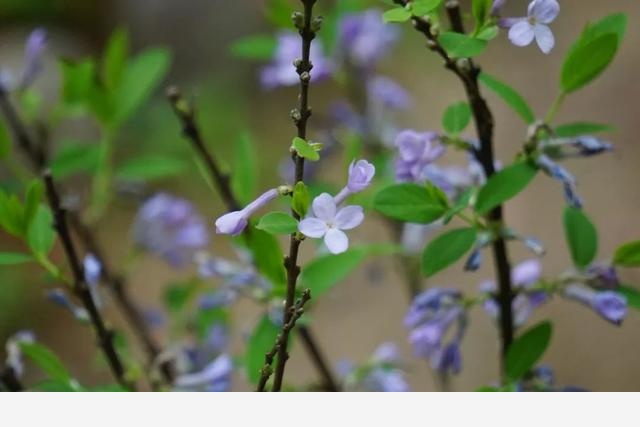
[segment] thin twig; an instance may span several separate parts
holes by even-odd
[[[4,384],[7,390],[11,392],[19,392],[24,391],[24,387],[20,381],[17,377],[13,368],[7,365],[0,373],[0,383]]]
[[[177,117],[182,125],[184,135],[189,141],[196,152],[203,160],[212,181],[218,189],[227,209],[231,211],[240,209],[241,205],[231,189],[229,177],[220,167],[214,156],[208,149],[197,122],[195,109],[183,96],[177,87],[173,86],[167,89],[167,96]],[[315,341],[308,326],[300,325],[295,329],[302,338],[303,344],[311,356],[315,366],[324,382],[323,387],[330,391],[339,391],[328,364],[319,350],[319,346]],[[249,232],[250,228],[246,228],[245,233]]]
[[[446,68],[452,71],[462,82],[472,111],[475,125],[480,142],[480,148],[474,151],[474,155],[481,165],[487,177],[491,176],[495,173],[493,145],[493,135],[494,121],[492,113],[480,90],[478,78],[481,70],[470,58],[456,60],[450,57],[434,35],[429,21],[420,17],[412,16],[413,27],[427,39],[427,47],[443,58]],[[492,244],[492,247],[499,286],[497,300],[500,310],[501,358],[503,364],[508,349],[513,339],[514,331],[512,307],[512,303],[514,296],[511,281],[511,269],[505,240],[499,234]],[[446,6],[453,31],[464,32],[458,1],[447,1]],[[494,224],[499,228],[503,226],[503,208],[501,204],[492,210],[487,217],[488,222]],[[393,0],[397,5],[406,6],[408,0]]]
[[[301,317],[304,312],[304,305],[311,299],[311,293],[309,289],[305,289],[300,299],[298,299],[290,310],[290,314],[288,322],[284,323],[280,332],[277,337],[274,345],[270,351],[265,354],[265,363],[260,372],[261,374],[257,388],[258,393],[266,391],[266,384],[273,372],[272,364],[276,355],[283,346],[287,346],[285,334],[292,330],[295,326],[297,320]]]
[[[66,212],[62,206],[50,171],[45,171],[43,175],[48,201],[53,214],[54,222],[53,226],[61,240],[73,277],[73,291],[89,314],[89,318],[98,338],[98,343],[104,354],[115,377],[119,384],[128,389],[135,389],[135,385],[126,379],[124,366],[116,350],[114,341],[115,335],[113,331],[106,326],[101,314],[95,303],[91,292],[84,278],[83,268],[77,254],[66,219]]]

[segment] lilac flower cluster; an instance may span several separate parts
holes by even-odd
[[[499,20],[499,25],[509,29],[508,36],[510,41],[517,46],[528,46],[535,39],[542,52],[546,54],[550,53],[555,44],[555,39],[551,30],[548,25],[553,22],[559,13],[560,9],[559,3],[555,0],[534,0],[529,3],[527,17],[515,18],[503,18]],[[492,9],[493,16],[499,14],[500,7],[504,4],[504,0],[495,0]]]
[[[460,372],[462,365],[462,359],[460,349],[460,344],[466,329],[467,318],[465,309],[462,303],[462,294],[456,290],[444,288],[431,288],[415,297],[404,320],[405,325],[410,331],[409,340],[416,356],[428,359],[434,369],[443,374],[456,374]],[[446,339],[447,335],[452,335],[447,342]]]

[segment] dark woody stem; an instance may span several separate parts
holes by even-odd
[[[432,32],[431,24],[427,20],[420,17],[412,16],[413,27],[427,39],[427,47],[438,54],[444,61],[445,67],[454,73],[463,84],[472,112],[480,144],[479,148],[474,151],[474,155],[482,167],[487,178],[495,174],[493,144],[493,135],[494,121],[492,113],[480,90],[478,78],[481,70],[470,58],[455,59],[450,57]],[[492,210],[487,216],[488,223],[493,224],[498,231],[496,238],[492,244],[496,272],[499,286],[496,299],[500,309],[499,323],[501,339],[501,359],[504,370],[504,362],[508,348],[513,340],[514,332],[512,305],[514,295],[511,282],[511,269],[505,240],[499,232],[503,225],[503,208],[501,204]],[[459,4],[457,0],[447,0],[445,6],[453,31],[464,32]],[[397,5],[407,6],[408,0],[393,0]]]
[[[24,387],[20,381],[17,377],[13,368],[7,365],[0,373],[0,383],[4,384],[7,390],[11,392],[19,392],[24,391]]]
[[[196,113],[192,105],[184,98],[176,87],[170,87],[167,91],[167,96],[177,117],[181,123],[184,135],[189,141],[196,152],[203,160],[207,166],[208,173],[218,189],[227,209],[232,211],[241,209],[241,205],[233,193],[228,175],[222,171],[214,156],[208,149],[198,125],[196,118]],[[300,336],[305,347],[323,380],[323,387],[329,391],[338,391],[338,387],[335,382],[329,366],[322,353],[308,326],[299,325],[296,330]],[[245,233],[249,232],[249,228],[245,228]]]
[[[68,217],[70,226],[79,238],[85,248],[97,258],[102,267],[102,275],[120,310],[124,313],[129,324],[142,343],[150,364],[154,361],[160,352],[160,347],[155,341],[147,326],[143,316],[129,295],[125,278],[116,273],[111,269],[97,238],[90,228],[86,225],[77,213],[69,212]],[[39,175],[46,166],[47,160],[44,146],[36,143],[36,139],[31,137],[28,130],[12,103],[7,92],[0,90],[0,108],[13,133],[18,146],[31,165],[34,172]],[[160,369],[165,381],[170,384],[173,379],[173,374],[169,365],[163,364]]]
[[[303,7],[302,23],[298,22],[299,14],[293,17],[302,40],[302,58],[296,62],[296,71],[299,75],[300,83],[299,106],[292,114],[297,130],[297,136],[306,140],[307,123],[311,113],[309,106],[309,92],[310,74],[312,67],[310,56],[311,43],[315,36],[315,32],[312,26],[313,7],[317,0],[301,0]],[[284,262],[287,274],[287,286],[284,313],[284,324],[290,323],[293,309],[297,279],[300,272],[298,261],[299,248],[301,241],[295,233],[291,235],[289,253]],[[284,344],[279,347],[277,355],[277,362],[272,390],[276,392],[281,391],[286,363],[289,357],[287,347],[289,332],[283,328],[282,332]],[[292,154],[292,159],[295,165],[295,183],[303,182],[304,168],[304,157],[298,156],[294,150]],[[293,217],[299,220],[299,215],[292,210]]]
[[[72,289],[77,298],[81,301],[89,316],[90,321],[98,338],[98,344],[106,358],[114,376],[120,385],[129,390],[135,390],[135,385],[126,379],[124,366],[116,350],[114,341],[115,335],[113,331],[107,327],[89,289],[84,278],[84,272],[76,251],[66,219],[66,212],[62,206],[50,172],[46,170],[43,174],[47,198],[53,214],[54,222],[53,226],[59,236],[71,270],[73,281]]]

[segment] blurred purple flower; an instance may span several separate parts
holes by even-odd
[[[233,371],[233,363],[231,357],[226,354],[222,354],[206,365],[201,371],[188,374],[184,374],[177,377],[174,382],[175,391],[195,391],[218,392],[223,392],[230,391],[231,385],[231,378]]]
[[[370,69],[378,63],[382,57],[388,53],[399,36],[399,30],[393,26],[385,25],[382,16],[382,12],[376,9],[370,9],[363,12],[345,15],[338,24],[338,51],[343,60],[352,65],[359,67]]]
[[[564,168],[552,160],[547,155],[543,154],[538,157],[536,161],[538,167],[551,177],[563,184],[564,193],[567,203],[571,206],[578,208],[582,207],[582,201],[576,191],[576,181],[574,176]]]
[[[586,272],[589,278],[588,281],[589,285],[597,289],[605,289],[612,290],[618,288],[620,284],[616,269],[612,264],[594,264],[589,267]]]
[[[434,132],[427,132],[421,133],[410,130],[405,130],[396,135],[395,144],[398,150],[398,155],[396,161],[396,179],[400,182],[422,182],[425,178],[425,168],[443,155],[447,149],[438,142],[438,134]]]
[[[349,361],[342,361],[338,367],[338,372],[340,376],[344,378],[345,388],[349,389],[361,390],[373,392],[406,392],[411,391],[406,379],[405,374],[398,366],[401,362],[397,346],[393,343],[389,342],[384,342],[375,351],[369,362],[359,368]]]
[[[347,235],[342,231],[352,229],[360,225],[364,219],[364,215],[362,207],[354,205],[346,206],[338,209],[335,201],[333,197],[327,193],[322,193],[313,200],[312,205],[313,216],[309,216],[300,222],[298,228],[301,233],[310,238],[324,238],[324,242],[330,252],[334,254],[338,254],[347,250],[349,243]]]
[[[28,330],[23,330],[16,333],[9,338],[5,344],[6,356],[6,365],[12,369],[16,377],[19,378],[24,375],[24,365],[22,356],[22,352],[20,348],[20,343],[31,343],[35,342],[35,336],[33,332]]]
[[[87,312],[84,308],[77,305],[73,303],[67,294],[63,289],[56,288],[47,292],[47,299],[48,299],[55,304],[69,311],[74,318],[82,322],[86,322],[89,320],[89,316]]]
[[[215,221],[216,231],[219,234],[229,234],[235,236],[240,234],[244,229],[247,226],[249,217],[268,203],[277,197],[279,194],[277,189],[270,189],[261,195],[241,210],[230,212],[220,217]]]
[[[620,294],[614,291],[597,291],[578,284],[573,284],[568,286],[563,290],[564,296],[592,308],[596,313],[606,320],[616,325],[620,325],[626,315],[627,303],[626,298]]]
[[[300,58],[302,49],[300,36],[296,33],[291,31],[282,31],[277,36],[277,45],[273,60],[270,64],[262,68],[260,75],[260,79],[262,86],[266,89],[273,89],[280,86],[292,86],[299,83],[299,77],[293,64],[296,59]],[[318,81],[329,77],[333,70],[333,65],[324,55],[321,40],[316,40],[311,44],[310,59],[314,68],[310,71],[311,81]]]
[[[493,16],[499,16],[502,8],[506,2],[506,0],[493,0],[492,6],[490,11],[490,15]]]
[[[336,205],[340,205],[349,195],[362,191],[369,186],[375,174],[375,166],[369,162],[363,159],[357,161],[353,160],[349,167],[347,185],[335,196],[334,200]]]
[[[553,34],[548,26],[557,16],[560,10],[560,6],[556,0],[534,0],[529,4],[527,17],[519,18],[506,18],[500,20],[500,25],[509,29],[509,38],[512,43],[517,46],[527,46],[535,39],[542,52],[547,54],[553,49],[555,42]]]
[[[512,303],[514,314],[514,324],[518,327],[523,326],[532,314],[534,310],[543,304],[548,301],[548,295],[542,291],[530,291],[530,288],[536,284],[541,278],[541,262],[537,259],[531,259],[522,262],[513,268],[511,278],[514,289],[520,291],[514,299]],[[484,309],[493,319],[498,319],[499,315],[499,308],[497,302],[492,298],[488,298],[484,303]],[[495,281],[489,280],[482,283],[480,286],[481,291],[488,293],[493,293],[496,289]]]
[[[33,30],[27,39],[25,49],[24,67],[22,73],[20,88],[23,90],[29,87],[35,80],[41,72],[43,67],[43,56],[47,46],[48,34],[43,28],[38,28]]]
[[[387,77],[381,76],[374,76],[367,81],[367,92],[370,104],[378,104],[387,109],[392,110],[406,110],[411,104],[411,98],[408,92],[397,82]]]
[[[450,372],[455,374],[461,370],[461,358],[458,347],[466,328],[466,312],[462,305],[462,296],[457,290],[442,288],[432,288],[415,297],[404,320],[405,325],[410,331],[409,340],[416,356],[429,359],[433,368],[444,374]],[[458,325],[450,341],[445,344],[444,339],[448,332],[454,325]]]
[[[93,254],[89,253],[83,258],[83,266],[85,281],[90,291],[95,304],[99,309],[102,305],[102,300],[99,293],[99,287],[98,287],[102,272],[102,266],[98,259]]]
[[[206,225],[191,203],[183,199],[175,197],[165,193],[159,193],[147,200],[141,207],[133,223],[132,232],[133,239],[138,246],[165,259],[173,267],[182,267],[191,260],[196,251],[208,245],[209,237]]]

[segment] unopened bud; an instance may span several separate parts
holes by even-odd
[[[297,12],[293,12],[291,17],[294,25],[297,29],[301,29],[300,30],[304,28],[304,17],[302,13],[295,11]]]

